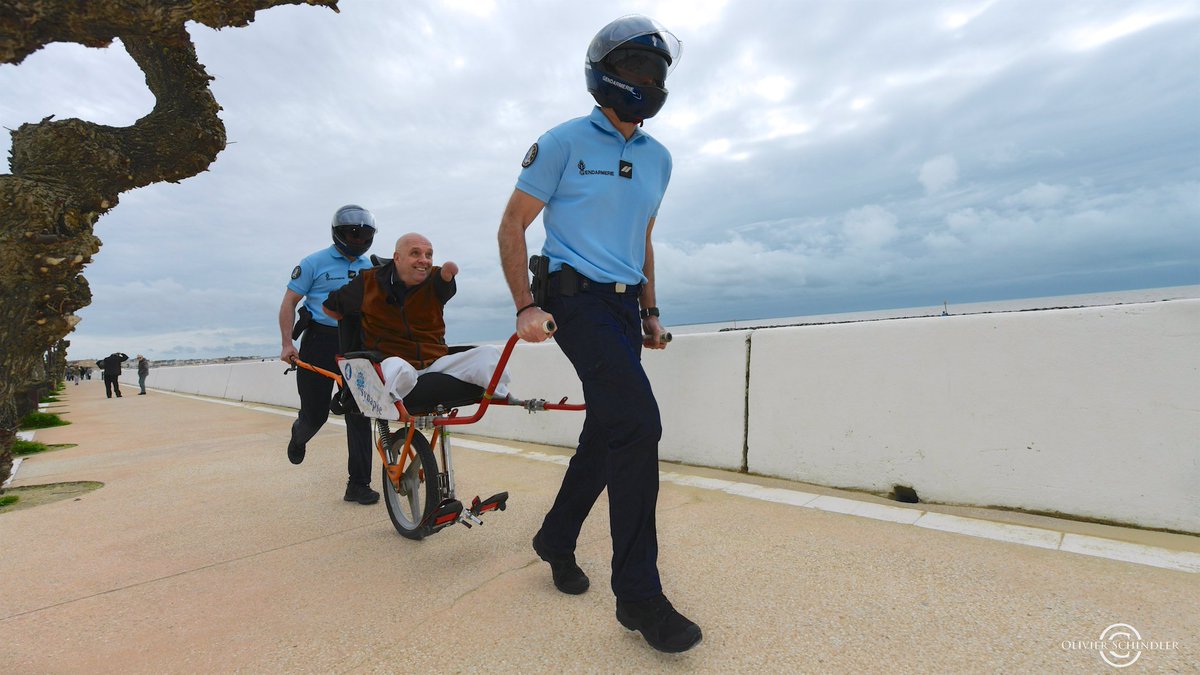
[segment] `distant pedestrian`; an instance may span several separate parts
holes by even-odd
[[[122,363],[129,359],[128,355],[118,352],[97,360],[97,367],[102,369],[105,388],[107,398],[112,398],[114,390],[117,398],[123,397],[122,396],[119,386],[119,377],[122,371]]]
[[[145,382],[149,373],[150,367],[149,361],[142,355],[138,354],[136,358],[138,359],[137,369],[140,391],[139,395],[146,395]]]

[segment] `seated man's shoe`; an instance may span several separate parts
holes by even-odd
[[[553,582],[557,589],[564,593],[575,595],[581,594],[588,590],[590,582],[587,576],[577,565],[573,553],[563,556],[551,555],[541,544],[541,535],[540,530],[532,540],[532,545],[539,558],[549,563],[551,567]]]
[[[616,603],[616,618],[627,629],[640,631],[649,645],[659,651],[670,653],[680,653],[692,648],[702,640],[702,633],[700,627],[676,611],[667,599],[661,594],[655,598],[636,602],[624,602],[618,599]]]
[[[345,501],[368,505],[376,503],[381,495],[368,486],[352,483],[348,483],[344,498]]]

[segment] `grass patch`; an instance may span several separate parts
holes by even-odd
[[[57,414],[40,412],[32,412],[23,417],[19,423],[18,428],[22,430],[29,430],[53,427],[69,424],[70,423],[60,418]]]
[[[20,497],[19,495],[5,495],[0,497],[0,508],[6,507],[19,501]]]
[[[25,456],[44,452],[50,449],[48,445],[33,441],[27,441],[18,439],[14,441],[12,448],[12,454],[15,456]]]
[[[71,482],[17,487],[9,488],[4,496],[0,496],[0,500],[15,498],[8,502],[0,501],[0,513],[30,508],[41,505],[69,499],[78,501],[88,493],[103,486],[103,483],[94,481]]]

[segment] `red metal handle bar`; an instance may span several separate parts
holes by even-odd
[[[475,413],[470,417],[465,418],[453,417],[438,417],[433,420],[434,426],[462,425],[474,423],[481,419],[485,411],[493,401],[493,395],[506,366],[510,356],[519,338],[518,334],[514,333],[508,340],[504,348],[494,373]]]
[[[518,403],[511,403],[504,399],[494,399],[494,393],[513,350],[519,339],[518,334],[514,333],[508,340],[502,353],[492,378],[475,413],[470,417],[461,418],[457,417],[438,417],[433,420],[434,426],[463,425],[473,423],[481,419],[489,405],[522,405]],[[546,403],[542,407],[547,410],[566,410],[579,411],[587,409],[585,404],[567,404],[565,397],[556,404]]]

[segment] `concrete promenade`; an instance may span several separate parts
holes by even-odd
[[[126,387],[124,399],[105,399],[101,382],[69,386],[57,409],[72,425],[36,432],[38,442],[78,444],[25,459],[12,487],[85,480],[105,483],[80,497],[0,514],[0,673],[24,673],[703,672],[961,673],[966,672],[1112,672],[1103,657],[1120,658],[1094,644],[1112,624],[1128,624],[1144,642],[1131,672],[1200,672],[1200,539],[1002,512],[896,503],[866,495],[665,463],[659,503],[660,565],[669,598],[704,629],[704,642],[685,655],[660,655],[615,622],[608,581],[607,509],[602,496],[581,537],[577,558],[594,583],[583,597],[559,594],[528,544],[561,479],[565,450],[462,436],[455,457],[460,497],[509,490],[509,510],[489,516],[481,529],[454,528],[417,543],[397,535],[382,503],[367,507],[341,501],[345,478],[344,430],[329,424],[311,443],[305,464],[292,467],[284,456],[289,419],[268,409]]]

